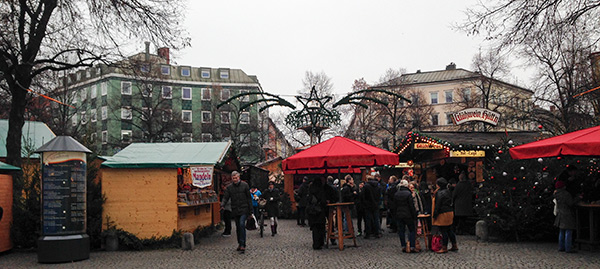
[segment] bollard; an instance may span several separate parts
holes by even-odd
[[[193,234],[188,232],[189,233],[184,233],[182,239],[182,249],[185,250],[192,250],[194,246],[194,238]]]
[[[489,237],[489,233],[487,223],[483,220],[479,220],[476,224],[476,235],[478,242],[479,240],[484,241],[488,241]]]

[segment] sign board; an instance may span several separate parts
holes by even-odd
[[[488,123],[495,126],[497,125],[501,114],[487,109],[481,108],[470,108],[468,109],[462,110],[452,114],[452,118],[453,122],[457,125],[472,121],[479,121],[483,122]]]
[[[414,143],[414,149],[433,149],[437,150],[439,149],[443,149],[443,146],[438,144],[420,143]]]
[[[207,187],[211,185],[212,184],[213,170],[213,166],[196,166],[194,167],[190,167],[190,171],[192,179],[192,185],[201,188]]]
[[[397,168],[413,168],[414,166],[414,164],[411,164],[413,165],[406,163],[408,162],[400,162],[399,164],[394,167]]]
[[[481,150],[453,150],[452,152],[451,150],[449,156],[452,157],[485,157],[485,151]]]
[[[86,154],[83,152],[43,152],[42,201],[42,231],[43,235],[60,235],[86,233]]]

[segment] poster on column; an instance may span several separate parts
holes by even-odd
[[[212,166],[196,166],[194,167],[190,167],[190,169],[192,180],[192,185],[201,188],[207,187],[211,185],[212,184],[213,168]]]
[[[43,152],[42,196],[42,233],[45,235],[58,235],[65,234],[84,233],[86,229],[85,225],[86,221],[86,157],[85,153],[79,152]]]

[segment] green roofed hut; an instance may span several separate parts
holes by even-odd
[[[171,236],[174,230],[181,231],[193,231],[199,227],[210,226],[220,222],[220,197],[225,187],[231,183],[230,172],[240,170],[239,162],[230,142],[213,142],[209,143],[133,143],[111,157],[107,157],[101,168],[102,189],[106,199],[103,212],[103,226],[106,230],[108,220],[110,224],[134,234],[139,238]]]

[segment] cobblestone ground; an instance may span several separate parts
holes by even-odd
[[[239,254],[234,250],[237,246],[235,235],[226,238],[217,233],[207,238],[202,238],[192,251],[185,251],[177,249],[135,252],[131,251],[107,252],[103,251],[91,252],[89,260],[60,264],[38,264],[36,252],[12,252],[0,256],[0,268],[24,268],[41,267],[64,268],[364,268],[402,268],[416,266],[423,268],[600,268],[600,255],[598,250],[592,251],[583,250],[573,254],[558,252],[556,244],[552,243],[479,243],[474,236],[457,236],[460,251],[443,254],[428,252],[409,254],[400,252],[398,236],[386,231],[381,239],[369,239],[357,238],[358,247],[348,247],[341,251],[335,246],[320,250],[311,250],[311,234],[308,228],[297,226],[295,220],[280,220],[279,234],[271,238],[269,228],[265,237],[260,238],[258,231],[248,231],[248,247],[245,254]]]

